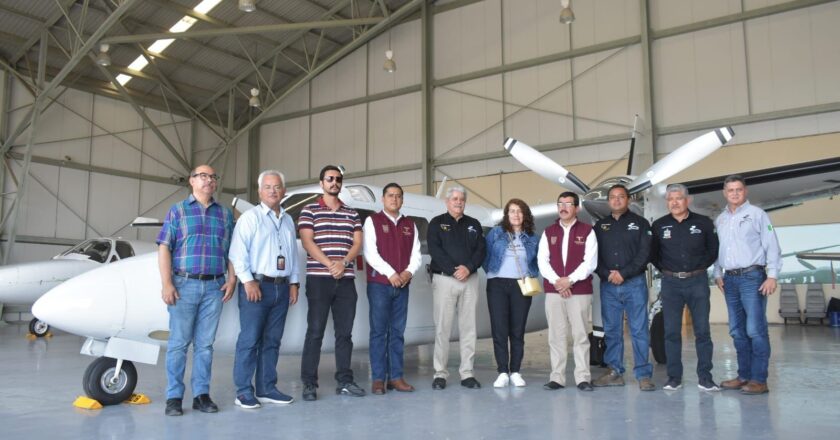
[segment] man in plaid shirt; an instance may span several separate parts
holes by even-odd
[[[202,165],[191,172],[189,181],[193,192],[186,200],[177,203],[170,208],[156,241],[159,246],[159,267],[162,284],[162,297],[169,311],[169,336],[166,359],[167,381],[167,401],[165,414],[169,416],[182,416],[182,401],[185,388],[183,381],[188,346],[193,343],[193,367],[191,377],[193,408],[206,413],[218,412],[218,408],[209,396],[213,346],[223,303],[230,299],[234,291],[236,280],[233,269],[227,259],[233,226],[233,212],[214,201],[213,195],[217,188],[219,177],[210,166]]]

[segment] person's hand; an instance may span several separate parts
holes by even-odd
[[[175,289],[174,285],[170,282],[164,284],[162,288],[162,298],[165,304],[170,305],[175,305],[177,300],[181,298],[179,295],[176,288]]]
[[[777,283],[775,278],[768,278],[760,285],[759,290],[764,296],[768,296],[774,293],[777,287]]]
[[[223,285],[221,289],[224,293],[222,298],[224,303],[228,302],[232,297],[236,290],[236,276],[231,276]]]
[[[345,267],[342,260],[332,260],[328,269],[332,277],[336,279],[340,279],[344,275]]]
[[[724,283],[723,278],[715,278],[715,283],[718,288],[721,292],[724,292]]]
[[[464,281],[469,277],[470,273],[469,269],[468,269],[463,265],[459,265],[458,267],[457,265],[455,272],[453,273],[453,277],[457,279],[459,281]]]
[[[289,294],[289,304],[292,305],[296,304],[298,300],[299,294],[299,285],[290,285]]]
[[[389,277],[388,280],[392,287],[397,288],[403,287],[402,286],[402,281],[399,274],[395,273]]]
[[[624,279],[619,272],[620,271],[615,270],[611,270],[609,275],[608,277],[608,281],[615,285],[619,285],[623,283]]]
[[[406,286],[411,281],[412,277],[412,273],[406,270],[399,274],[402,283],[401,286],[402,287]]]
[[[250,302],[259,302],[261,299],[261,291],[260,286],[258,281],[254,280],[244,283],[246,295],[246,299]]]

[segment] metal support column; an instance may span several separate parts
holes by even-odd
[[[435,171],[433,164],[434,156],[434,119],[433,96],[434,92],[433,85],[433,22],[434,18],[428,1],[423,1],[421,8],[421,93],[422,135],[421,139],[422,151],[421,155],[422,173],[422,190],[425,195],[435,195],[434,181]]]
[[[246,196],[249,202],[256,202],[258,199],[256,181],[260,171],[259,157],[260,133],[261,125],[251,128],[248,134],[248,145],[247,164],[246,187],[247,189]]]
[[[657,135],[656,131],[655,116],[653,100],[653,84],[651,50],[652,39],[650,33],[649,0],[639,0],[640,8],[640,18],[642,61],[642,76],[643,106],[642,113],[643,127],[637,135],[637,142],[635,146],[636,159],[632,161],[636,170],[645,170],[656,161],[656,151],[655,144]]]

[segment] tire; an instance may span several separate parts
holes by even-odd
[[[37,337],[43,337],[47,335],[51,327],[45,322],[41,321],[37,318],[33,318],[29,323],[29,332]]]
[[[136,369],[131,361],[123,361],[118,381],[113,385],[110,384],[110,380],[113,375],[117,363],[116,359],[104,357],[100,357],[95,360],[89,365],[84,374],[83,381],[83,387],[86,394],[90,397],[96,400],[104,406],[120,404],[129,398],[132,394],[136,386],[138,377]]]
[[[667,359],[666,357],[664,331],[664,320],[663,313],[660,311],[653,316],[650,329],[650,345],[654,359],[659,364],[665,364]]]

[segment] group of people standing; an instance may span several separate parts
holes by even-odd
[[[732,175],[723,184],[728,206],[715,222],[688,210],[690,199],[687,187],[674,183],[665,190],[669,213],[652,223],[629,210],[630,194],[622,184],[611,187],[607,197],[612,214],[590,225],[576,219],[581,206],[579,194],[564,192],[557,199],[558,219],[538,237],[529,205],[518,198],[506,202],[501,222],[484,235],[481,223],[464,213],[468,191],[458,186],[447,189],[446,212],[429,221],[427,236],[432,281],[435,333],[433,390],[447,388],[449,344],[454,318],[458,317],[461,386],[481,388],[473,370],[476,339],[476,309],[479,292],[478,268],[487,274],[487,299],[498,376],[493,387],[526,386],[520,371],[524,354],[524,335],[532,298],[523,294],[519,281],[542,275],[551,365],[547,391],[564,388],[569,337],[573,346],[575,384],[580,391],[592,391],[594,387],[623,385],[623,321],[627,315],[634,356],[634,374],[642,391],[656,390],[648,357],[648,292],[644,274],[650,262],[661,271],[668,379],[663,389],[674,390],[682,387],[681,335],[683,307],[688,306],[692,316],[698,357],[698,387],[709,392],[720,389],[711,376],[712,343],[709,330],[710,292],[705,270],[714,263],[716,283],[724,292],[730,316],[730,331],[738,356],[738,377],[721,383],[721,387],[753,395],[767,392],[767,369],[770,352],[766,316],[766,296],[773,292],[781,261],[779,246],[767,214],[748,203],[745,181]],[[340,169],[328,164],[318,175],[323,196],[302,208],[297,224],[280,204],[286,192],[283,174],[272,169],[261,173],[258,180],[260,204],[241,215],[234,228],[232,213],[213,199],[219,177],[210,166],[201,165],[190,174],[191,196],[171,207],[158,237],[162,295],[170,313],[170,336],[167,351],[167,415],[182,415],[186,353],[190,344],[194,346],[192,380],[193,408],[203,412],[219,411],[209,394],[213,344],[223,304],[238,290],[240,322],[233,372],[237,406],[251,410],[265,404],[288,404],[295,399],[277,389],[277,360],[288,308],[298,301],[301,266],[306,272],[307,328],[301,360],[302,399],[316,401],[321,347],[330,311],[335,325],[336,393],[358,397],[368,394],[355,381],[350,364],[357,297],[355,261],[362,254],[366,260],[367,294],[369,300],[371,393],[415,391],[403,375],[403,351],[410,282],[421,266],[419,231],[413,221],[401,213],[403,190],[396,182],[384,186],[382,197],[383,210],[362,221],[358,213],[339,200],[343,179]],[[593,273],[600,278],[601,311],[605,332],[607,373],[592,381],[589,366]],[[307,254],[306,261],[298,261],[296,231]]]

